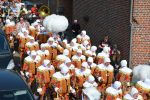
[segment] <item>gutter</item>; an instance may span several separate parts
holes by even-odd
[[[132,43],[133,29],[133,24],[132,20],[133,18],[134,4],[134,0],[131,0],[130,13],[130,25],[131,29],[130,36],[130,47],[129,60],[129,68],[133,68],[131,61],[132,59]]]

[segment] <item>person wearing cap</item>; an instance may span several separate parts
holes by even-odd
[[[28,41],[25,45],[25,48],[26,52],[29,51],[35,50],[35,51],[39,50],[39,46],[38,41],[37,43],[34,39],[34,37],[30,36],[30,38],[29,43]]]
[[[54,60],[56,60],[56,56],[61,53],[63,53],[64,49],[65,48],[61,47],[59,43],[55,41],[54,37],[50,37],[47,41],[47,45],[50,45],[48,46],[47,46],[50,53],[53,53],[51,55],[51,59]]]
[[[38,33],[39,35],[41,25],[40,22],[40,20],[37,20],[35,21],[33,23],[32,22],[30,27],[34,27],[32,29],[34,28],[34,32],[33,30],[34,34],[31,35],[35,38],[37,38]]]
[[[131,82],[132,78],[132,70],[131,69],[127,67],[127,61],[126,60],[122,60],[120,63],[121,67],[119,70],[119,72],[116,77],[116,80],[120,81],[123,85],[123,87],[124,93],[127,87],[127,83],[128,84]]]
[[[82,53],[84,56],[87,49],[83,44],[77,44],[78,49],[81,49],[82,51]]]
[[[30,38],[29,33],[29,31],[24,28],[22,28],[22,33],[18,34],[17,39],[18,37],[19,43],[20,56],[21,62],[23,59],[24,54],[25,56],[25,45],[28,41],[29,43]]]
[[[59,69],[59,66],[64,63],[66,59],[69,59],[68,54],[69,56],[69,50],[67,49],[66,48],[63,52],[63,54],[60,54],[56,56],[55,64],[55,68],[58,69]]]
[[[77,50],[77,54],[72,57],[72,61],[75,66],[75,67],[80,69],[81,67],[82,62],[85,62],[86,60],[85,56],[83,54],[82,56],[82,51],[83,50],[79,49]]]
[[[61,99],[62,100],[69,100],[69,94],[71,93],[75,93],[75,91],[72,87],[70,83],[70,77],[72,76],[70,76],[68,67],[65,66],[61,68],[61,71],[54,73],[52,77],[52,85],[54,88],[54,90],[57,94],[57,98]]]
[[[143,97],[144,100],[148,100],[150,97],[149,98],[150,94],[150,79],[147,78],[143,81],[139,81],[136,83],[136,87],[140,93]]]
[[[111,86],[106,89],[106,93],[104,95],[105,100],[117,100],[117,98],[120,99],[122,99],[122,95],[121,82],[117,81],[116,81],[111,85],[113,86]]]
[[[53,66],[53,64],[52,66],[50,60],[44,60],[42,65],[37,68],[37,82],[38,82],[40,86],[44,86],[40,88],[42,88],[42,91],[41,96],[45,96],[44,95],[46,91],[51,85],[51,80],[52,76],[55,72],[55,70]]]
[[[88,80],[83,83],[83,87],[86,88],[96,87],[96,89],[98,85],[95,81],[95,80],[94,76],[90,75],[88,78]]]
[[[66,49],[68,48],[66,47],[70,44],[68,44],[68,41],[69,40],[66,39],[62,40],[62,47]]]
[[[81,36],[81,40],[82,44],[84,41],[88,41],[89,44],[91,44],[90,38],[87,34],[85,30],[82,30],[80,34],[79,35]],[[77,35],[77,37],[78,37],[78,36]]]
[[[106,57],[105,59],[104,57],[104,63],[100,64],[99,63],[95,70],[94,75],[97,79],[99,83],[99,88],[103,93],[107,87],[111,85],[114,77],[114,69],[112,65],[111,66],[110,61],[111,63],[110,58]]]
[[[144,100],[142,96],[140,95],[138,90],[134,87],[132,87],[129,93],[125,95],[124,94],[123,100]]]
[[[69,68],[69,73],[71,76],[75,75],[75,66],[73,65],[71,60],[69,59],[71,58],[66,58],[64,62],[65,63],[63,63],[59,66],[60,70],[63,66],[65,66]]]
[[[33,22],[32,24],[31,22],[31,26],[30,24],[29,29],[30,35],[34,37],[35,39],[37,35],[37,25],[39,29],[40,28],[37,22]]]
[[[94,58],[90,57],[87,59],[88,67],[91,71],[92,76],[93,75],[95,70],[97,66],[93,61],[93,59]]]
[[[88,76],[91,75],[91,70],[87,68],[88,66],[87,62],[83,62],[81,68],[80,69],[76,68],[75,71],[75,80],[73,80],[75,85],[74,85],[77,91],[77,96],[76,94],[77,98],[79,98],[80,100],[81,96],[81,95],[83,87],[83,83],[88,80]]]
[[[72,48],[71,46],[65,38],[62,42],[62,46],[64,49],[68,49],[69,50],[69,54],[68,57],[71,58],[72,54],[71,56]]]
[[[32,25],[30,25],[29,28],[29,34],[34,37],[35,37],[36,33],[36,30],[34,26]]]
[[[84,55],[87,57],[85,58],[92,57],[92,51],[90,50],[85,50]]]
[[[25,3],[21,3],[21,8],[19,13],[20,15],[23,11],[26,15],[28,13],[27,9],[25,5]]]
[[[45,44],[43,42],[40,46],[40,50],[37,51],[37,53],[42,59],[42,61],[46,59],[49,59],[50,57],[49,51],[47,50],[46,49]]]
[[[95,46],[91,46],[91,49],[90,49],[92,53],[92,57],[94,57],[95,59],[96,55],[97,47]]]
[[[4,28],[7,38],[11,35],[9,34],[13,34],[11,33],[14,32],[16,28],[15,23],[9,19],[6,19],[6,22]]]
[[[54,38],[52,37],[50,37],[47,41],[46,45],[45,43],[46,49],[47,50],[48,50],[50,54],[50,60],[55,60],[57,55],[57,50],[56,46],[57,48],[57,43],[54,42]]]
[[[77,53],[78,47],[77,39],[75,38],[71,40],[70,45],[68,48],[69,52],[70,50],[71,56],[73,56]]]
[[[40,35],[41,27],[40,29],[41,25],[40,20],[38,18],[33,24],[34,28],[35,26],[35,33],[36,31],[35,36],[36,40],[38,36],[39,33]]]
[[[24,63],[22,69],[22,70],[24,73],[29,72],[29,74],[33,77],[30,77],[30,79],[29,83],[32,83],[33,80],[32,80],[37,73],[37,68],[42,64],[41,59],[41,57],[37,55],[36,51],[31,51],[31,54],[24,59]]]
[[[82,39],[81,35],[77,35],[76,40],[77,38],[77,43],[80,44],[82,43]]]
[[[92,57],[93,58],[93,62],[95,62],[96,58],[95,60],[96,56],[96,52],[97,48],[96,46],[92,46],[89,50],[86,50],[84,55],[88,58],[88,57]]]
[[[104,63],[104,59],[105,57],[109,57],[110,52],[110,48],[108,47],[103,47],[103,51],[99,53],[98,54],[96,58],[98,64],[100,64]]]
[[[40,26],[40,31],[38,35],[37,33],[37,39],[39,42],[39,44],[44,43],[46,43],[49,37],[48,34],[43,26],[41,28]]]
[[[87,40],[83,41],[85,42],[82,42],[83,47],[84,45],[85,50],[90,50],[91,46]]]

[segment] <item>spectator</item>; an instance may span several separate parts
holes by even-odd
[[[7,7],[9,4],[8,0],[3,0],[3,6]]]
[[[31,12],[31,10],[28,10],[28,12],[25,17],[30,24],[33,23],[33,17],[32,19],[33,15]]]
[[[119,65],[120,61],[121,56],[120,58],[121,55],[120,54],[120,50],[118,48],[116,44],[114,44],[112,49],[111,56],[112,60],[112,64],[113,66],[118,65]]]
[[[31,12],[37,16],[38,14],[38,9],[36,4],[35,3],[31,9]]]
[[[24,3],[22,3],[21,6],[20,13],[24,12],[26,15],[28,12]]]
[[[6,18],[11,20],[10,21],[16,22],[15,21],[15,17],[16,17],[13,12],[10,12],[9,15],[8,14]]]
[[[72,26],[72,31],[75,36],[75,37],[80,33],[80,29],[81,29],[79,24],[77,20],[74,20],[74,22]]]
[[[19,13],[17,8],[15,4],[13,4],[11,8],[11,10],[14,14],[16,18],[18,14]]]
[[[17,9],[18,15],[17,15],[18,17],[20,13],[21,5],[22,3],[18,1],[20,0],[15,0],[15,4]]]
[[[25,21],[24,22],[24,18],[22,16],[20,19],[20,23],[19,21],[16,26],[18,34],[20,32],[21,32],[22,27],[23,28],[28,29],[29,28],[29,24]]]
[[[107,34],[102,41],[101,40],[99,47],[101,52],[103,49],[103,47],[107,46],[108,47],[112,46],[111,45],[110,41],[109,40],[109,36]]]

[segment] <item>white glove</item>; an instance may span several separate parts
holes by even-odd
[[[56,92],[60,89],[56,87],[55,89],[55,93]]]
[[[93,87],[97,87],[98,85],[95,81],[93,84]]]
[[[29,77],[29,72],[25,72],[26,77]]]
[[[20,72],[23,77],[24,75],[24,74],[21,70]]]
[[[73,93],[74,95],[75,92],[75,88],[74,90],[71,86],[70,88],[72,94]]]
[[[98,80],[99,82],[103,80],[102,79],[101,77],[98,77]]]
[[[37,91],[39,93],[43,92],[42,91],[42,88],[38,88]]]

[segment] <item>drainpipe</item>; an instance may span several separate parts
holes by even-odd
[[[133,17],[134,5],[134,0],[131,0],[130,13],[130,25],[131,29],[130,38],[130,48],[129,61],[129,67],[132,68],[133,67],[131,63],[132,57],[132,49],[131,51],[132,47],[132,43],[133,29],[133,25],[132,21]]]

